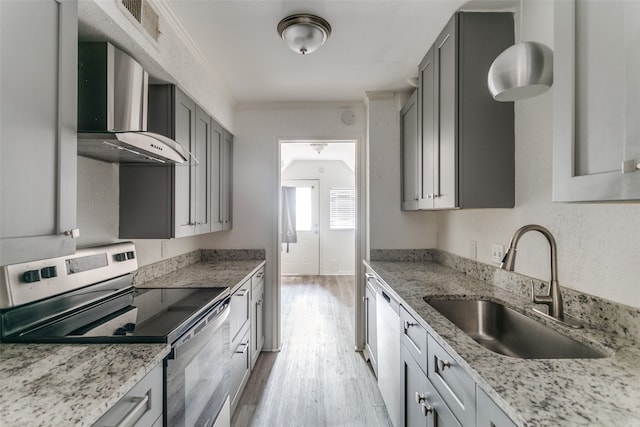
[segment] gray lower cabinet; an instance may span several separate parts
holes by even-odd
[[[377,329],[376,302],[377,286],[374,275],[367,271],[366,276],[364,303],[365,323],[365,349],[364,354],[366,359],[369,361],[376,376],[378,375],[377,354]]]
[[[189,164],[162,166],[134,164],[120,164],[120,238],[164,239],[189,236],[219,231],[230,228],[231,222],[231,153],[233,136],[227,132],[181,90],[173,85],[151,85],[149,89],[149,109],[148,130],[174,139],[190,152],[198,161],[191,159]]]
[[[249,324],[248,323],[241,329],[241,333],[237,342],[232,348],[232,352],[230,360],[230,387],[231,413],[234,413],[251,372],[250,332]]]
[[[436,390],[430,382],[426,374],[415,360],[405,345],[401,345],[401,391],[404,404],[401,412],[403,417],[403,425],[407,427],[460,427],[461,425],[452,413]]]
[[[477,398],[476,406],[477,412],[476,423],[477,427],[516,427],[516,425],[493,401],[478,385],[477,388],[476,394]]]
[[[47,1],[0,1],[0,118],[0,180],[2,187],[0,194],[0,266],[75,253],[77,178],[76,164],[77,96],[77,0]]]
[[[162,425],[163,405],[163,371],[162,364],[159,364],[141,380],[123,397],[100,418],[92,427],[132,426],[133,427],[154,427],[158,425]]]
[[[486,208],[514,207],[515,182],[514,149],[514,116],[513,103],[494,101],[487,88],[487,71],[495,57],[514,43],[513,17],[512,13],[487,13],[459,12],[452,17],[425,56],[419,66],[419,84],[417,102],[420,161],[418,165],[418,209]]]
[[[251,281],[252,290],[251,291],[251,316],[250,320],[251,324],[251,369],[253,369],[264,344],[264,292],[265,288],[264,283],[264,266],[259,271],[252,276]]]
[[[251,280],[248,279],[238,288],[234,292],[231,297],[230,308],[230,337],[233,348],[240,336],[240,334],[243,329],[250,321]]]

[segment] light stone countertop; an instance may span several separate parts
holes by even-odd
[[[63,426],[90,426],[168,355],[171,346],[163,344],[18,344],[0,343],[0,425],[10,427]]]
[[[228,288],[232,294],[237,287],[254,274],[265,264],[265,260],[251,260],[217,261],[202,261],[185,267],[151,280],[135,285],[135,287],[142,288]]]
[[[51,426],[90,426],[97,420],[138,382],[169,354],[170,344],[20,344],[0,343],[0,426],[22,427]],[[266,264],[264,260],[231,260],[215,261],[198,262],[136,285],[142,288],[199,287],[229,287],[231,292]]]
[[[389,262],[365,261],[402,301],[402,303],[447,351],[458,353],[457,361],[480,387],[487,393],[516,424],[526,426],[640,426],[640,344],[630,339],[591,328],[574,330],[534,315],[528,310],[533,306],[530,300],[438,264],[430,262]],[[604,351],[609,357],[597,359],[519,359],[494,353],[479,345],[424,301],[423,296],[438,299],[453,297],[460,299],[487,299],[501,302],[579,341],[586,342]]]

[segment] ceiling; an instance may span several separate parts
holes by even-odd
[[[464,6],[473,5],[474,9],[497,8],[514,3],[509,1],[419,0],[353,0],[297,1],[269,0],[158,0],[171,12],[190,40],[213,74],[221,76],[238,104],[274,102],[333,102],[362,101],[365,91],[411,90],[406,78],[417,76],[417,67],[428,48],[454,12]],[[278,21],[291,14],[301,12],[316,14],[329,21],[332,27],[332,34],[324,45],[310,55],[302,56],[290,50],[275,31]]]

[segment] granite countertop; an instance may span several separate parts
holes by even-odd
[[[161,276],[154,279],[135,284],[139,288],[228,288],[232,294],[235,289],[259,270],[265,264],[265,260],[213,260],[211,261],[201,261]]]
[[[0,425],[16,427],[57,426],[90,426],[170,353],[170,346],[165,344],[16,344],[0,343]]]
[[[633,339],[586,327],[577,331],[533,315],[528,308],[533,307],[530,300],[466,275],[456,270],[431,262],[372,262],[366,262],[403,302],[405,306],[446,350],[457,353],[458,362],[476,382],[516,424],[526,426],[640,426],[640,345]],[[519,359],[494,353],[479,345],[424,301],[423,297],[469,299],[481,298],[501,302],[579,341],[588,343],[609,355],[600,359]]]

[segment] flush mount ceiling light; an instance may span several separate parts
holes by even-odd
[[[488,76],[488,87],[493,98],[498,101],[515,101],[537,96],[547,91],[553,85],[553,53],[549,47],[541,43],[535,42],[525,42],[521,41],[503,51],[494,61],[489,69]],[[521,0],[520,9],[520,34],[522,34],[523,5]]]
[[[320,154],[327,145],[327,143],[313,143],[309,144],[310,148]]]
[[[277,27],[278,33],[281,37],[293,51],[304,55],[312,53],[320,47],[327,39],[331,33],[331,25],[325,20],[317,16],[308,14],[294,14],[281,20]]]

